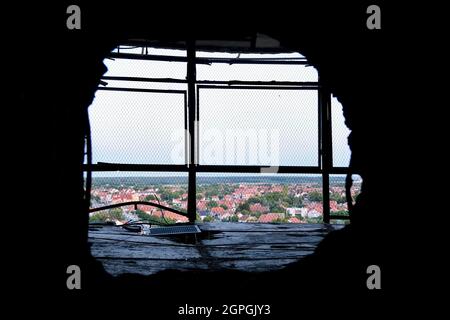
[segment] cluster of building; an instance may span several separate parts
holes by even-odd
[[[197,211],[199,219],[203,221],[230,221],[267,223],[272,222],[304,223],[313,218],[320,218],[323,213],[322,201],[311,201],[308,197],[310,193],[322,193],[321,187],[305,184],[289,184],[285,185],[275,184],[236,184],[230,193],[206,197],[206,192],[197,194]],[[162,205],[187,212],[187,187],[182,185],[164,186],[164,192],[180,195],[169,200],[161,200],[166,198],[160,189],[151,187],[145,189],[102,187],[94,188],[92,192],[93,206],[100,206],[131,201],[148,201],[150,195],[151,202],[156,202]],[[269,207],[258,202],[252,202],[247,211],[239,210],[239,206],[252,198],[257,198],[266,194],[286,191],[286,187],[288,193],[296,197],[301,197],[302,201],[300,207],[282,207],[282,212],[271,212]],[[138,205],[139,209],[152,216],[169,219],[176,222],[187,222],[188,220],[185,216],[178,214],[149,205]],[[131,205],[122,207],[125,219],[132,220],[136,218],[134,214],[135,206]],[[344,211],[348,209],[346,204],[331,200],[330,204],[331,212]],[[335,187],[329,191],[345,196],[344,187]]]

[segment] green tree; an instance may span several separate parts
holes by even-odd
[[[208,189],[205,192],[205,197],[208,198],[214,197],[220,195],[219,186],[215,184],[214,185],[210,185]]]
[[[283,195],[279,192],[273,192],[265,194],[263,198],[267,199],[265,200],[271,203],[274,203],[280,200]]]
[[[134,215],[135,213],[140,221],[141,220],[147,221],[150,217],[151,216],[144,211],[139,209],[138,209],[134,211]]]
[[[107,214],[103,212],[97,212],[93,214],[92,214],[89,219],[89,222],[94,223],[107,222]]]
[[[330,214],[338,216],[348,216],[349,214],[347,210],[340,210],[338,211],[334,211],[330,212]]]
[[[259,218],[262,214],[262,213],[258,211],[252,212],[244,211],[249,213],[246,213],[251,216],[253,216],[257,218]],[[242,214],[244,214],[243,211]]]
[[[151,223],[158,224],[168,224],[176,223],[176,221],[172,219],[165,217],[164,218],[160,216],[152,215],[149,214],[142,210],[138,209],[139,210],[135,210],[134,212],[138,217],[139,220]]]
[[[282,217],[278,218],[272,221],[274,223],[288,223],[288,219],[284,218],[280,218]]]
[[[172,219],[165,217],[165,218],[158,216],[152,215],[148,215],[148,217],[144,220],[146,220],[150,223],[159,224],[163,225],[166,224],[172,224],[176,223],[176,221]]]
[[[203,194],[199,193],[196,194],[196,199],[199,200],[203,199]]]
[[[271,212],[276,213],[285,213],[286,210],[284,208],[277,204],[276,204],[274,205],[270,208],[270,210]]]
[[[308,194],[308,199],[311,201],[319,202],[323,201],[323,198],[322,193],[315,191],[313,191]]]
[[[321,223],[323,222],[323,218],[321,217],[311,218],[307,217],[309,218],[306,218],[306,222],[309,223],[316,224]]]
[[[289,206],[296,207],[302,207],[303,205],[303,203],[301,197],[296,197],[292,195],[290,197],[291,201],[291,205]]]
[[[337,202],[338,203],[343,204],[341,203],[346,203],[346,198],[345,196],[341,196],[341,194],[337,193],[331,193],[330,196],[330,200],[333,200]]]
[[[239,222],[239,219],[237,215],[233,215],[227,218],[221,220],[224,222]]]
[[[252,197],[248,199],[247,202],[248,204],[252,204],[259,203],[261,202],[261,198],[257,197]]]
[[[107,211],[101,211],[93,214],[89,219],[90,222],[111,222],[120,221],[124,220],[123,212],[121,208],[114,208]]]
[[[241,212],[245,210],[250,211],[250,206],[248,202],[244,202],[240,204],[237,209],[238,212]]]
[[[207,208],[211,209],[211,208],[219,206],[217,205],[219,204],[215,201],[209,201],[209,203],[208,201],[206,205],[207,207]]]
[[[169,188],[163,187],[160,190],[160,196],[162,200],[167,201],[172,201],[172,200],[180,197],[184,192],[183,190],[179,190],[172,192]]]
[[[114,208],[109,210],[108,215],[111,220],[124,220],[123,211],[121,208]]]
[[[214,217],[213,217],[209,215],[207,216],[205,216],[204,220],[203,218],[203,222],[213,222],[215,220]]]

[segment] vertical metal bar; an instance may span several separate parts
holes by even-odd
[[[188,165],[189,169],[188,186],[188,217],[190,222],[195,222],[196,218],[196,184],[195,141],[195,136],[196,96],[195,81],[196,83],[195,40],[187,40],[187,70],[188,92],[188,119],[189,141],[189,160]]]
[[[317,92],[318,96],[318,166],[322,171],[323,167],[322,156],[323,152],[322,137],[322,127],[323,129],[322,120],[322,116],[323,118],[322,111],[323,107],[322,98],[322,92],[320,88],[319,88]]]
[[[87,239],[88,235],[89,211],[91,204],[92,180],[92,170],[88,169],[86,172],[85,191],[84,199],[85,201],[83,209],[84,219],[78,222],[82,224],[82,227],[79,229],[85,231],[79,235],[83,237],[83,239]],[[89,114],[87,108],[84,112],[85,120],[85,132],[86,154],[86,162],[88,167],[92,167],[92,135]]]
[[[326,95],[326,100],[327,120],[326,132],[327,134],[327,141],[330,143],[327,145],[328,155],[329,155],[328,160],[329,161],[328,166],[329,171],[331,171],[333,167],[333,153],[332,132],[332,119],[331,98],[331,93],[328,89],[325,93]]]
[[[329,174],[332,164],[332,152],[331,125],[331,105],[330,92],[322,86],[319,90],[320,94],[321,124],[322,133],[321,134],[322,142],[321,140],[322,160],[323,182],[323,219],[324,223],[330,223],[330,204],[329,189],[330,185]]]
[[[196,125],[195,130],[196,140],[195,138],[196,144],[196,151],[195,155],[196,155],[195,162],[198,166],[200,162],[199,148],[200,144],[199,137],[199,124],[200,126],[199,117],[199,111],[200,89],[198,85],[196,87]]]
[[[330,211],[329,184],[329,173],[324,172],[323,175],[323,219],[324,223],[330,223]]]
[[[185,163],[187,167],[189,164],[189,143],[188,124],[188,109],[187,92],[185,92],[184,97],[184,120],[185,148],[184,147],[185,155]]]

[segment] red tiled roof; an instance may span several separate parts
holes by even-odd
[[[212,212],[216,214],[220,214],[219,215],[226,213],[225,212],[224,208],[220,207],[214,207],[211,209],[211,213]]]
[[[301,223],[303,222],[299,219],[295,217],[291,218],[288,220],[290,223]]]
[[[272,222],[275,220],[282,218],[282,214],[278,213],[266,213],[268,214],[263,214],[259,217],[258,222],[267,223]]]
[[[171,219],[176,221],[187,222],[189,221],[187,217],[183,216],[173,212],[167,211],[163,211],[164,213],[164,217],[167,219]],[[152,212],[152,215],[158,217],[162,217],[162,214],[160,210]]]
[[[250,206],[250,211],[254,211],[261,212],[261,213],[268,212],[269,210],[269,208],[261,205],[260,203],[256,203],[251,205]]]

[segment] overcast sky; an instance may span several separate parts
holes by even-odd
[[[318,164],[318,137],[317,90],[208,89],[204,88],[199,93],[200,116],[199,127],[199,159],[201,164],[219,164],[313,166]],[[93,103],[89,108],[93,145],[93,162],[172,164],[185,163],[184,94],[98,91]],[[271,65],[214,64],[197,66],[197,76],[198,80],[317,81],[317,72],[313,67],[286,65]],[[109,71],[104,75],[186,79],[186,64],[182,62],[162,62],[119,59],[113,60],[105,59]],[[333,162],[335,166],[348,166],[350,152],[346,142],[349,132],[344,123],[341,104],[334,97],[332,101],[333,147]],[[108,87],[131,87],[186,90],[186,84],[134,83],[108,80]],[[184,55],[184,51],[154,50],[158,54]],[[289,53],[286,57],[301,56]]]

